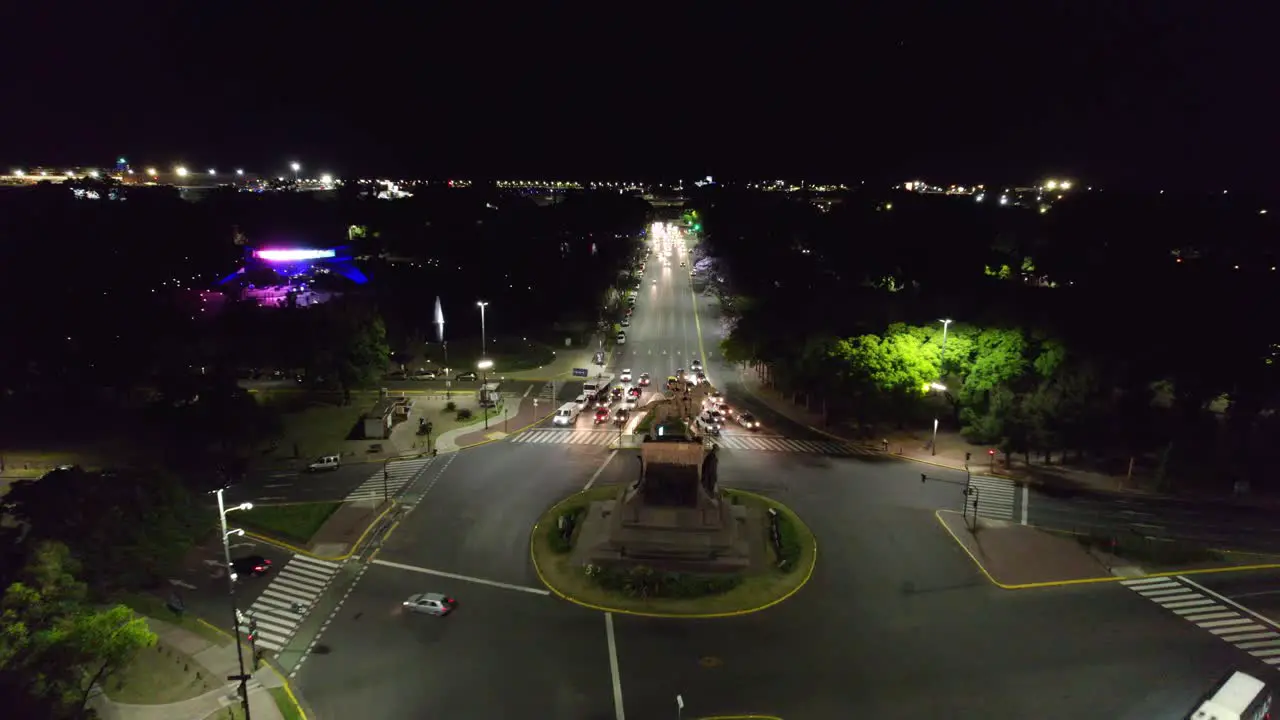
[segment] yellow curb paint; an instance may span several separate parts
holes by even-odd
[[[271,663],[267,661],[266,665],[281,680],[281,686],[300,716],[305,720],[307,716],[305,712],[292,689],[287,677],[282,673]],[[236,639],[224,630],[210,623],[202,618],[196,618],[197,622],[205,626],[219,634],[234,642]],[[252,647],[247,647],[241,642],[241,647],[251,651]]]
[[[384,534],[382,544],[370,555],[370,560],[376,559],[385,545],[386,541],[391,537],[394,532],[399,526],[402,521],[398,520],[388,529],[388,531]]]
[[[953,515],[961,514],[947,510],[939,510],[934,513],[936,518],[944,529],[970,558],[981,573],[990,583],[1002,589],[1010,590],[1038,589],[1081,585],[1118,582],[1127,580],[1192,575],[1217,574],[1225,573],[1280,569],[1280,564],[1261,564],[1242,566],[1169,571],[1136,575],[1077,579],[1017,584],[1005,584],[996,580],[968,547],[943,519],[942,513]]]
[[[248,536],[307,557],[330,562],[342,562],[353,556],[370,532],[398,503],[393,500],[384,511],[369,523],[348,552],[339,556],[322,556],[271,537],[249,532],[244,533]]]
[[[552,593],[563,600],[588,609],[609,613],[642,617],[677,619],[711,619],[737,617],[756,613],[773,607],[792,597],[809,582],[816,567],[818,548],[815,536],[812,547],[812,559],[800,582],[785,595],[753,608],[717,613],[666,613],[647,611],[638,611],[602,606],[587,602],[567,594],[561,591],[548,582],[538,563],[534,547],[539,529],[542,524],[541,518],[532,528],[530,539],[530,557],[536,574],[543,585]],[[734,489],[732,492],[750,496],[783,508],[813,537],[813,533],[794,511],[778,502],[755,493]],[[542,517],[553,516],[557,509],[576,497],[589,491],[580,491],[556,503]]]

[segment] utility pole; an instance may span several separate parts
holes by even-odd
[[[948,329],[951,319],[941,319],[944,328],[941,345],[939,372],[939,377],[937,385],[944,393],[945,389],[942,382],[944,375],[945,351]],[[939,418],[935,415],[932,438],[930,445],[932,456],[936,456],[936,442],[939,423]]]
[[[393,458],[389,457],[384,460],[383,475],[384,497],[384,502],[389,501],[389,462]]]
[[[242,705],[246,720],[250,720],[250,709],[247,692],[247,681],[251,676],[245,672],[240,626],[240,613],[237,607],[235,594],[237,577],[230,557],[229,538],[230,534],[243,535],[244,531],[240,529],[229,532],[227,528],[226,515],[228,511],[225,505],[224,496],[225,488],[220,488],[215,491],[217,499],[223,548],[229,586],[229,597],[232,611],[233,629],[238,661],[239,675],[228,676],[228,680],[238,681]],[[247,510],[252,508],[252,503],[244,503],[231,510]]]

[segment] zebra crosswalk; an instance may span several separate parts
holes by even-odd
[[[345,498],[344,503],[362,500],[381,500],[386,496],[395,497],[399,491],[412,481],[420,471],[432,462],[433,458],[427,457],[410,460],[396,461],[386,464],[386,477],[381,467]]]
[[[1250,613],[1243,608],[1212,596],[1197,584],[1181,576],[1169,577],[1137,578],[1121,581],[1121,584],[1169,611],[1272,666],[1280,666],[1280,633],[1274,624]]]
[[[615,430],[578,430],[566,428],[561,429],[557,428],[547,429],[529,429],[511,437],[510,442],[537,444],[570,444],[604,446],[619,439],[619,433]]]
[[[251,620],[256,626],[255,644],[259,647],[276,652],[280,652],[296,632],[299,625],[340,568],[342,564],[295,554],[269,582],[241,618],[241,633],[249,634]]]
[[[969,480],[970,487],[977,491],[976,495],[971,495],[967,500],[971,508],[975,497],[978,501],[977,516],[1006,521],[1016,519],[1017,494],[1018,486],[1013,482],[999,478],[972,476]]]
[[[713,444],[726,449],[837,455],[869,455],[875,452],[869,448],[844,441],[830,440],[798,440],[777,436],[766,436],[751,434],[723,434],[709,439]]]

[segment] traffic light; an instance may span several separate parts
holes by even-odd
[[[247,638],[251,643],[255,642],[256,638],[257,630],[257,626],[256,619],[251,618],[249,622]]]

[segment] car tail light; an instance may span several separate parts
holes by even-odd
[[[261,572],[266,570],[266,566],[264,565],[260,565],[255,567],[255,571]]]

